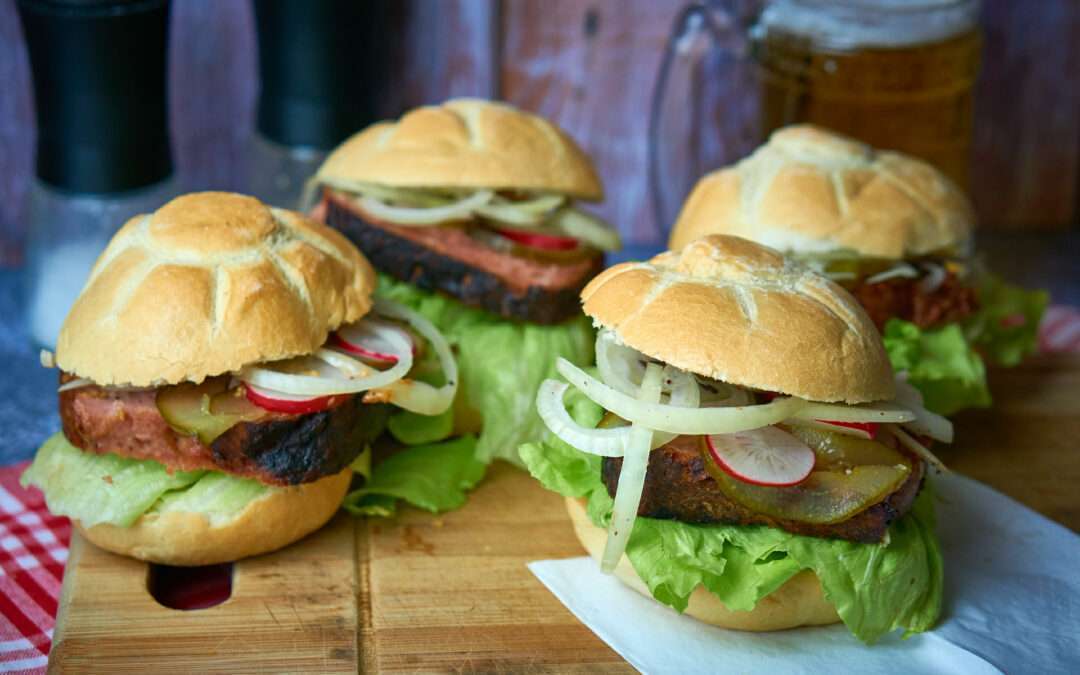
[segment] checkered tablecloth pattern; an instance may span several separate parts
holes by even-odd
[[[39,673],[44,671],[51,643],[65,563],[67,559],[71,528],[68,519],[49,514],[40,491],[23,489],[17,480],[26,467],[25,463],[0,469],[0,672]]]
[[[44,673],[51,644],[64,567],[67,558],[71,527],[67,519],[49,514],[40,491],[22,489],[17,480],[28,463],[0,468],[0,672]],[[1040,347],[1043,352],[1063,352],[1080,351],[1080,309],[1055,305],[1047,311],[1040,333]]]

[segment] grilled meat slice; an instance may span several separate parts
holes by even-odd
[[[336,405],[321,412],[302,414],[267,413],[263,419],[234,425],[207,446],[194,437],[175,431],[162,416],[156,406],[156,390],[120,390],[92,385],[60,393],[59,408],[64,434],[72,444],[88,452],[111,453],[131,458],[155,460],[172,470],[208,469],[251,478],[273,485],[292,485],[314,481],[339,472],[350,464],[368,442],[381,432],[388,412],[386,406],[364,404],[359,396],[344,397]]]
[[[913,470],[908,479],[894,492],[882,501],[844,521],[828,525],[804,523],[776,518],[752,511],[728,498],[705,468],[705,460],[699,451],[698,438],[693,436],[681,436],[651,453],[642,497],[638,511],[639,516],[700,524],[718,523],[740,525],[765,525],[801,535],[873,543],[882,541],[889,525],[909,510],[921,486],[926,466],[920,459],[912,458]],[[622,462],[622,458],[604,458],[602,466],[602,478],[610,495],[614,497]]]
[[[559,323],[579,314],[579,291],[603,268],[603,256],[599,253],[592,257],[564,262],[533,260],[497,250],[472,237],[465,228],[447,226],[429,227],[404,227],[380,221],[339,197],[331,195],[326,201],[326,222],[341,231],[353,241],[377,269],[425,290],[442,292],[466,304],[512,319],[541,324]]]
[[[948,272],[939,287],[929,293],[921,288],[919,279],[893,279],[873,284],[859,283],[849,289],[866,311],[880,331],[889,319],[895,317],[915,324],[922,328],[928,328],[944,323],[958,321],[972,314],[978,307],[976,293],[952,272]]]

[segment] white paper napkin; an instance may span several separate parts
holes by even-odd
[[[529,568],[569,610],[636,668],[647,673],[815,673],[830,672],[887,673],[1080,673],[1080,537],[992,489],[953,473],[936,479],[938,530],[945,556],[946,586],[942,622],[932,631],[902,641],[896,633],[867,648],[841,625],[758,634],[724,630],[678,614],[642,596],[601,572],[589,557],[530,563]]]

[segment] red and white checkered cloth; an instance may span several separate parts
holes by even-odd
[[[51,644],[64,566],[67,557],[71,528],[67,519],[49,514],[40,491],[22,489],[17,480],[28,463],[0,468],[0,672],[44,673]],[[1080,351],[1080,309],[1056,306],[1047,310],[1040,334],[1040,347],[1043,352]]]

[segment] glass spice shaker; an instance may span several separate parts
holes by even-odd
[[[359,2],[352,0],[254,0],[261,84],[258,102],[256,130],[249,144],[248,189],[253,195],[272,205],[292,209],[301,208],[300,200],[306,180],[312,176],[330,151],[348,136],[375,120],[379,95],[392,50],[386,28],[391,5],[385,1]]]
[[[176,194],[169,143],[166,101],[166,55],[169,5],[167,0],[18,0],[18,8],[31,64],[37,125],[36,168],[29,199],[26,257],[27,321],[30,334],[40,346],[53,347],[65,316],[84,284],[94,262],[116,230],[134,215],[150,212]]]

